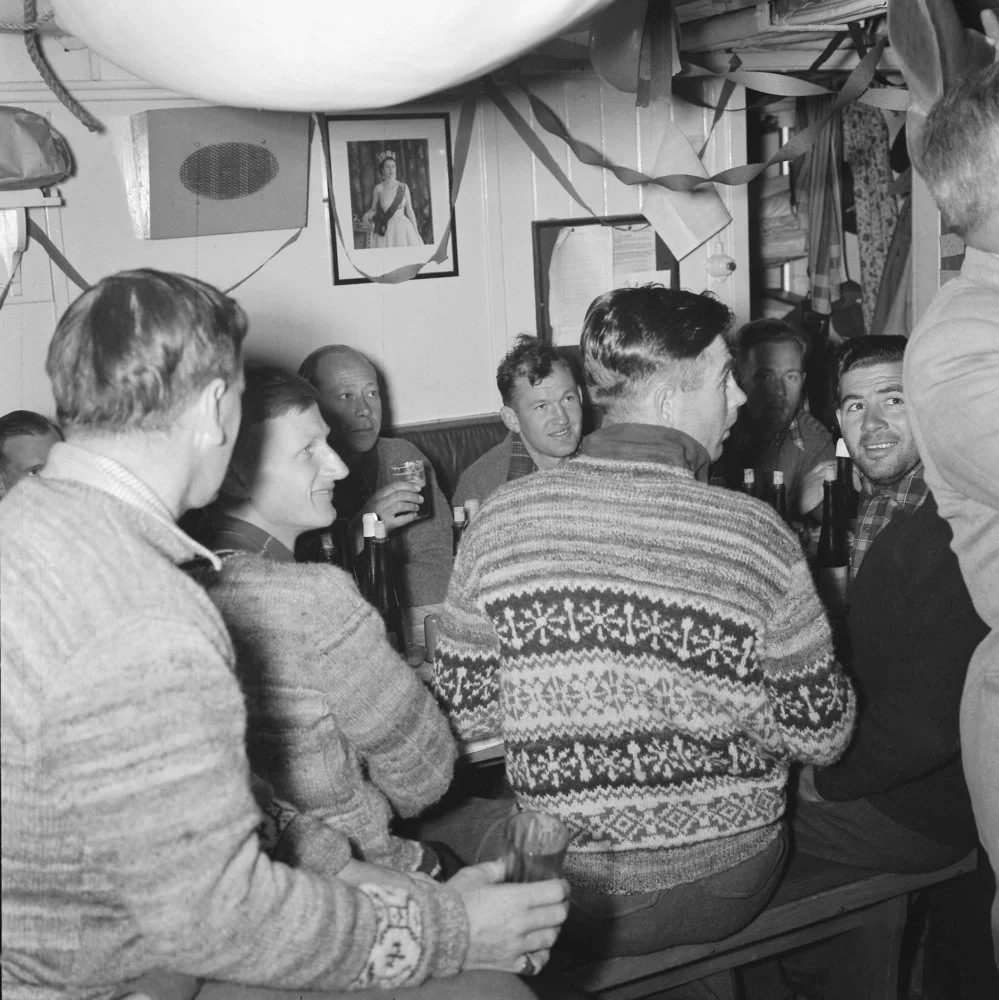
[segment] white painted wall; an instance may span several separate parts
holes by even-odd
[[[366,351],[385,371],[396,424],[488,412],[499,406],[494,381],[495,365],[519,332],[535,330],[531,221],[584,215],[490,103],[479,103],[470,157],[456,208],[460,276],[387,285],[333,286],[319,138],[312,147],[308,226],[300,239],[234,293],[252,320],[247,353],[295,367],[308,352],[324,343],[345,342]],[[61,186],[65,207],[32,212],[87,280],[137,265],[183,271],[225,288],[245,276],[285,240],[290,230],[144,242],[133,235],[119,163],[120,141],[129,116],[148,109],[197,104],[136,80],[86,50],[64,51],[57,40],[45,40],[51,61],[74,95],[109,127],[104,135],[89,134],[49,93],[25,55],[20,37],[0,34],[0,102],[47,114],[70,143],[77,165],[76,175]],[[0,310],[0,413],[21,406],[51,413],[52,403],[42,363],[54,323],[77,291],[49,263],[40,246],[29,246],[20,296]],[[621,164],[650,170],[659,144],[657,109],[636,111],[633,96],[620,93],[589,77],[537,83],[533,89],[563,117],[572,132]],[[744,188],[720,189],[734,221],[719,238],[740,268],[723,283],[709,278],[704,268],[707,244],[681,262],[681,284],[697,292],[709,287],[733,308],[740,322],[748,319],[748,247]],[[549,136],[547,146],[589,204],[602,215],[641,212],[640,190],[625,187],[607,172],[578,163],[564,145]],[[704,160],[711,173],[745,161],[744,114],[729,113],[712,138]],[[671,114],[696,147],[702,142],[713,113],[676,100]],[[451,110],[453,137],[457,124],[457,103],[423,104],[419,110]],[[527,99],[513,91],[510,99],[528,117]],[[742,93],[736,93],[730,106],[743,107]],[[705,97],[718,96],[709,83]]]

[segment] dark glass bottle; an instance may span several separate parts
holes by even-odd
[[[328,529],[321,532],[318,537],[319,545],[319,558],[321,562],[339,567],[350,573],[354,571],[353,559],[348,539],[349,535],[348,521],[338,518]]]
[[[838,502],[836,470],[830,468],[826,473],[823,485],[822,523],[817,556],[817,568],[819,593],[831,617],[841,617],[846,614],[849,568],[849,551],[847,529],[841,506]]]
[[[384,621],[389,642],[399,653],[405,653],[406,649],[405,634],[400,606],[395,585],[388,540],[383,522],[379,520],[375,524],[372,546],[374,552],[370,601],[378,611]]]
[[[780,470],[775,470],[773,474],[773,479],[771,499],[772,504],[775,510],[785,523],[790,523],[788,511],[786,485],[784,481],[784,473]]]
[[[841,438],[837,443],[836,451],[838,488],[843,515],[847,521],[854,521],[857,516],[859,500],[859,495],[854,485],[853,474],[853,462],[843,440]]]
[[[374,551],[373,542],[375,534],[375,525],[378,520],[377,514],[365,512],[362,516],[362,524],[363,546],[358,558],[358,570],[356,575],[357,583],[362,595],[368,600],[372,601],[372,588],[374,577]]]
[[[467,526],[466,510],[461,506],[455,506],[452,508],[453,514],[452,529],[453,541],[453,555],[456,556],[463,532]]]
[[[756,496],[755,471],[753,468],[745,468],[743,472],[743,481],[740,487],[740,491],[750,496]]]

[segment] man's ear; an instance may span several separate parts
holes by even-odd
[[[506,427],[511,431],[515,433],[520,433],[520,424],[516,413],[511,407],[504,405],[499,412],[501,419]]]
[[[841,432],[842,437],[842,411],[840,407],[837,407],[835,413],[837,421],[837,424]]]
[[[199,394],[194,410],[198,431],[205,441],[211,445],[220,446],[227,444],[227,433],[223,412],[223,402],[227,389],[226,383],[217,377],[207,384]]]
[[[677,390],[675,386],[663,380],[655,389],[653,395],[653,402],[656,415],[665,427],[675,427],[677,412]]]

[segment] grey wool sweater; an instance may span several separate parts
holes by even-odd
[[[203,551],[177,528],[150,489],[116,463],[68,443],[55,445],[43,476],[18,485],[0,505],[0,642],[2,646],[2,857],[3,922],[2,985],[5,1000],[110,1000],[124,983],[156,967],[213,979],[302,990],[405,986],[458,972],[467,948],[467,921],[460,899],[446,888],[413,881],[411,889],[366,885],[359,889],[272,861],[263,852],[245,748],[246,711],[233,670],[233,649],[220,616],[203,589],[176,566]]]
[[[333,567],[282,562],[243,552],[224,553],[222,571],[207,580],[208,592],[221,613],[236,648],[238,674],[248,707],[248,753],[254,773],[266,779],[279,797],[341,833],[343,840],[342,866],[352,856],[408,872],[418,869],[422,856],[421,844],[389,834],[393,806],[401,816],[414,816],[441,798],[451,782],[456,750],[450,727],[426,688],[386,641],[384,623],[362,596],[349,575]]]

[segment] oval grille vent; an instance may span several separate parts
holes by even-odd
[[[240,142],[226,142],[202,147],[186,158],[180,167],[180,179],[185,188],[200,197],[216,200],[227,200],[245,197],[261,190],[274,180],[279,170],[279,162],[272,152],[264,146]]]

